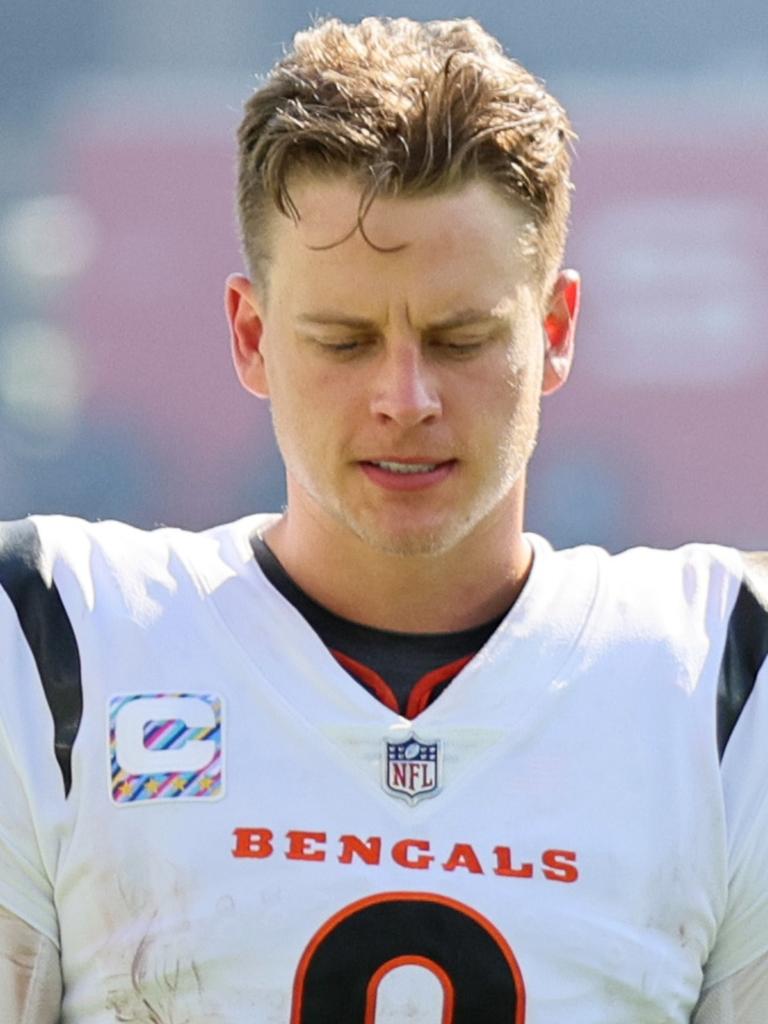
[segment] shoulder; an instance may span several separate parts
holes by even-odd
[[[625,660],[673,666],[668,676],[683,693],[697,696],[697,704],[710,716],[715,711],[718,753],[722,757],[739,722],[755,713],[755,701],[750,700],[768,672],[768,557],[760,554],[746,554],[729,547],[697,543],[670,550],[639,547],[614,555],[597,550],[598,582],[589,638],[596,648]]]
[[[680,649],[697,645],[716,678],[716,725],[718,752],[722,759],[740,720],[748,721],[758,710],[752,698],[759,686],[764,691],[768,681],[768,622],[768,554],[741,551],[716,545],[692,544],[671,552],[638,551],[624,555],[628,563],[636,562],[634,578],[643,580],[648,602],[655,602],[658,622],[664,622],[674,644]]]
[[[0,524],[0,584],[10,601],[28,641],[33,631],[50,633],[56,623],[56,634],[71,630],[71,618],[77,619],[105,601],[109,603],[109,594],[131,593],[131,581],[141,577],[161,577],[162,545],[154,535],[120,523],[91,523],[71,517],[45,516]]]
[[[736,600],[743,576],[742,559],[736,550],[705,544],[690,544],[674,550],[638,547],[614,554],[595,548],[587,549],[596,563],[597,583],[592,624],[604,641],[611,644],[631,642],[632,638],[680,649],[705,648],[713,635],[721,631]],[[584,572],[587,566],[583,558],[574,562],[572,571]]]
[[[604,577],[617,587],[623,586],[640,597],[654,596],[656,601],[666,593],[673,599],[695,600],[696,596],[720,588],[726,591],[740,581],[743,571],[740,553],[733,549],[713,544],[692,543],[673,549],[665,549],[640,546],[612,555],[604,555]]]
[[[248,556],[250,521],[246,520],[200,533],[165,528],[147,532],[119,522],[91,523],[70,517],[46,516],[0,524],[0,643],[5,671],[0,674],[0,713],[6,721],[6,733],[33,752],[38,750],[38,737],[48,730],[53,732],[53,750],[66,796],[72,784],[72,749],[79,732],[84,709],[86,685],[101,685],[99,673],[84,673],[82,665],[106,664],[116,657],[136,657],[153,629],[158,628],[156,647],[172,634],[180,645],[186,642],[189,624],[212,591],[224,581],[237,575]]]
[[[250,556],[248,537],[262,517],[253,517],[197,533],[167,526],[148,531],[117,521],[92,522],[65,516],[33,516],[28,519],[0,524],[0,585],[18,612],[31,612],[34,605],[55,603],[62,598],[71,615],[92,613],[98,603],[105,614],[116,603],[128,610],[141,608],[151,593],[154,603],[185,594],[201,597],[240,570]]]
[[[735,549],[713,544],[693,543],[671,550],[637,547],[612,556],[601,552],[600,577],[603,599],[640,621],[644,621],[663,632],[675,631],[685,626],[692,629],[696,624],[710,636],[723,630],[736,614],[737,619],[742,618],[739,602],[744,603],[747,593],[752,601],[762,592],[768,598],[768,557],[757,555],[747,555]]]

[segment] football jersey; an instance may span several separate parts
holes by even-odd
[[[493,619],[467,629],[443,633],[406,633],[367,626],[337,615],[314,600],[293,580],[262,538],[254,533],[251,543],[255,558],[267,579],[299,612],[341,664],[358,682],[389,707],[408,717],[415,717],[445,689],[464,666],[488,640],[500,623],[504,615],[496,615]]]
[[[169,528],[147,533],[122,525],[43,516],[5,527],[0,547],[0,903],[60,946],[64,981],[63,1024],[402,1024],[684,1024],[701,992],[768,951],[768,677],[768,614],[738,552],[697,544],[669,553],[639,548],[614,557],[590,546],[557,553],[533,536],[534,565],[524,590],[491,638],[434,702],[411,721],[378,701],[349,676],[293,606],[268,582],[255,561],[248,537],[273,520],[255,516],[199,535]]]

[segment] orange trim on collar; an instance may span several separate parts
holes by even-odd
[[[432,694],[435,688],[455,677],[475,655],[469,654],[437,668],[427,673],[416,682],[410,693],[405,713],[407,718],[414,719],[430,704]]]
[[[401,713],[395,693],[381,676],[368,666],[336,649],[330,648],[331,652],[340,664],[361,683],[373,692],[377,699],[394,712]]]
[[[412,720],[428,707],[432,694],[437,687],[455,677],[475,655],[469,654],[428,672],[415,683],[410,693],[404,714],[407,718]],[[332,647],[331,652],[338,662],[388,708],[397,713],[402,713],[395,693],[381,675],[363,663]]]

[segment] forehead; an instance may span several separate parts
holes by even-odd
[[[313,298],[330,289],[379,290],[385,284],[412,292],[427,288],[445,291],[474,290],[484,286],[497,291],[502,283],[529,282],[534,271],[530,247],[533,215],[521,204],[502,198],[491,185],[477,180],[449,192],[411,196],[378,196],[364,213],[361,230],[357,230],[361,211],[362,186],[354,178],[322,178],[305,176],[291,183],[290,194],[299,213],[298,221],[276,214],[271,223],[271,278]]]

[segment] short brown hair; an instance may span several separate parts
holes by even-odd
[[[252,272],[258,276],[268,255],[264,239],[269,205],[298,220],[299,215],[288,190],[288,178],[297,171],[353,174],[362,181],[358,226],[376,194],[410,195],[440,192],[479,178],[494,184],[503,195],[523,202],[532,212],[532,246],[538,270],[547,284],[562,260],[570,203],[570,144],[573,133],[564,109],[527,70],[503,53],[500,43],[472,19],[426,22],[370,17],[353,26],[332,18],[296,35],[292,49],[277,64],[248,101],[238,135],[239,147],[238,207],[244,250]]]

